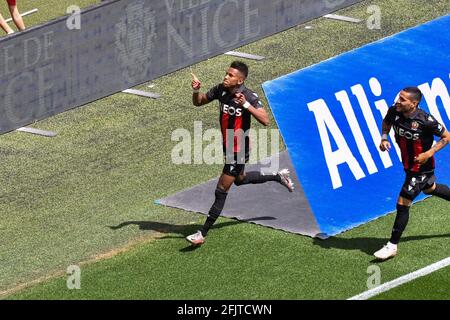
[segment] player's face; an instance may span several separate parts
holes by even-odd
[[[398,99],[395,104],[396,110],[398,112],[404,113],[408,113],[414,110],[416,107],[418,103],[412,98],[410,93],[403,91],[401,91]]]
[[[229,68],[226,72],[225,76],[223,80],[223,84],[225,88],[234,88],[234,87],[242,85],[244,81],[244,77],[240,71],[236,69],[232,68]]]

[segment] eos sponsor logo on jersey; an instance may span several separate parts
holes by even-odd
[[[408,131],[403,129],[396,126],[393,127],[395,131],[399,136],[404,137],[409,140],[414,140],[414,141],[419,139],[419,133],[412,133]]]
[[[228,104],[223,104],[222,109],[223,113],[228,114],[232,116],[235,116],[240,117],[242,114],[242,108],[236,108],[232,106],[226,105]]]

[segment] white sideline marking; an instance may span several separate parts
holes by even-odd
[[[17,131],[24,132],[39,135],[49,137],[54,137],[58,134],[56,133],[51,131],[47,131],[33,128],[27,127],[22,127],[15,130]]]
[[[154,99],[157,99],[161,97],[161,95],[156,93],[148,92],[140,90],[132,89],[126,89],[121,92],[126,93],[141,96]]]
[[[398,278],[379,286],[348,299],[346,300],[366,300],[381,293],[385,292],[395,287],[396,287],[420,277],[430,274],[440,269],[450,266],[450,257],[449,257],[442,260],[421,269]]]
[[[266,58],[262,56],[245,53],[234,51],[230,51],[225,53],[225,55],[227,55],[239,57],[254,60],[260,61],[265,59]]]
[[[39,10],[36,8],[34,9],[33,9],[29,11],[22,13],[21,16],[23,17],[36,12]],[[4,20],[8,23],[12,21],[12,18],[7,18],[9,19]]]
[[[324,15],[323,17],[331,19],[343,21],[348,22],[356,23],[360,23],[362,20],[350,17],[343,16],[334,14],[326,14],[328,15]]]

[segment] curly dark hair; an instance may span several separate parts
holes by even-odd
[[[230,68],[232,68],[238,70],[247,78],[248,74],[248,66],[243,62],[239,61],[235,61],[231,63]]]

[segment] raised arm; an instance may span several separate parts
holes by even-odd
[[[195,74],[191,73],[193,79],[191,85],[193,90],[192,101],[195,106],[201,106],[206,104],[210,102],[206,94],[199,91],[201,87],[201,83],[200,81]]]

